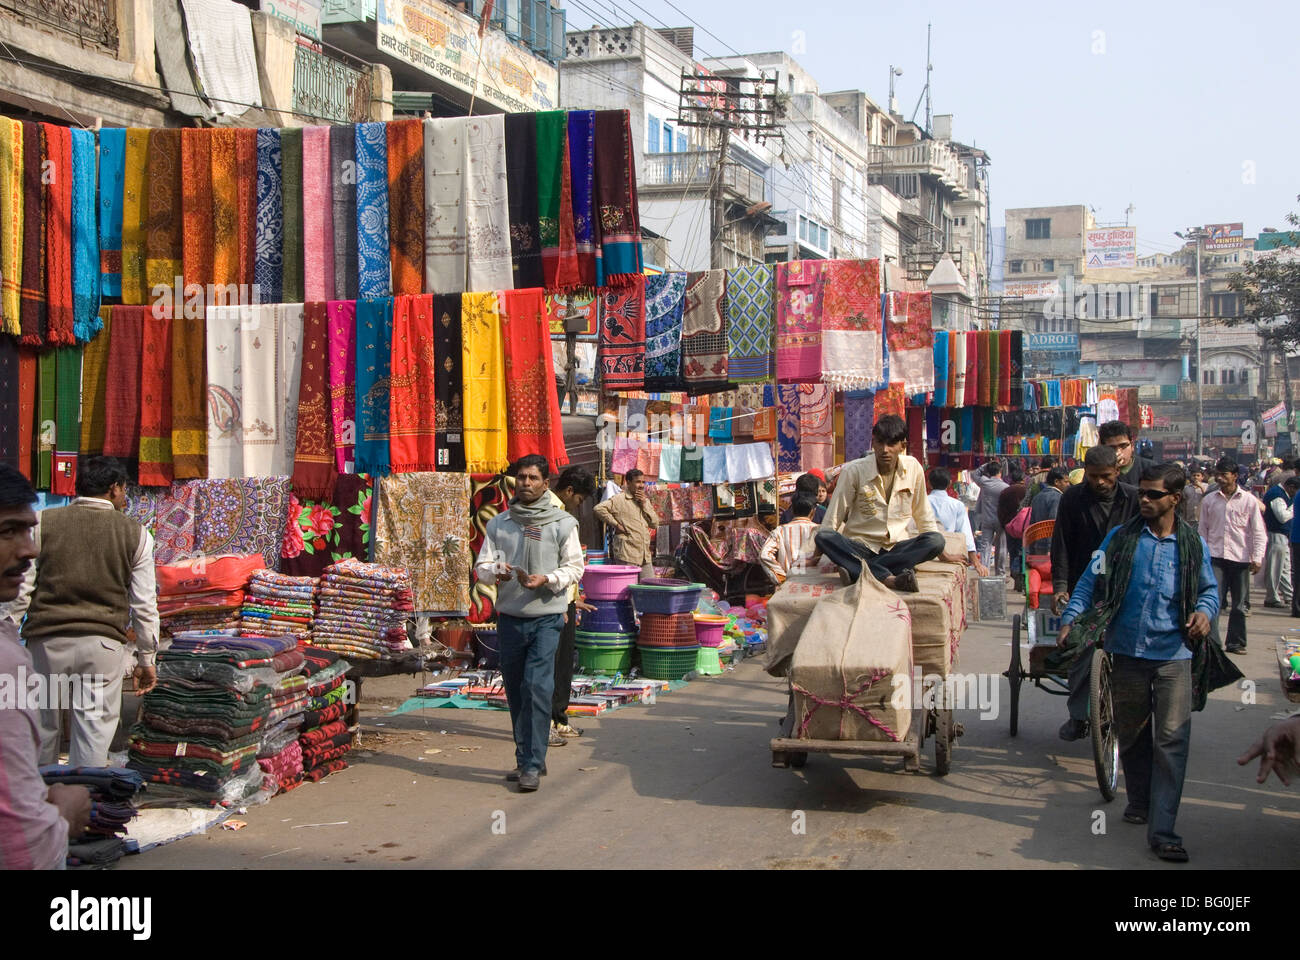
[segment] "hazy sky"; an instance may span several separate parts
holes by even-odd
[[[876,3],[704,0],[563,0],[571,29],[642,21],[653,26],[695,26],[696,58],[773,50],[789,51],[816,79],[823,92],[856,87],[884,106],[891,63],[905,70],[895,88],[902,114],[910,118],[925,82],[926,22],[932,23],[932,112],[954,114],[954,138],[989,152],[992,223],[1001,226],[1005,208],[1080,203],[1092,205],[1099,221],[1123,221],[1130,202],[1141,256],[1180,246],[1172,231],[1198,224],[1243,221],[1248,237],[1266,226],[1285,228],[1284,213],[1300,209],[1300,130],[1291,101],[1300,78],[1294,43],[1300,32],[1300,4],[1277,2],[1214,3],[1093,0],[1087,3],[1033,2],[908,2]]]

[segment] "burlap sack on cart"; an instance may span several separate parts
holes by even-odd
[[[912,717],[912,704],[910,612],[900,596],[866,575],[854,585],[819,598],[795,650],[790,671],[795,703],[795,736],[806,740],[901,741],[908,734]]]
[[[768,602],[767,609],[768,614],[765,668],[772,676],[783,677],[788,675],[792,657],[807,623],[819,601],[836,590],[844,589],[838,574],[821,572],[791,575],[775,592]]]
[[[907,604],[912,616],[911,633],[914,664],[922,668],[923,672],[946,677],[956,664],[961,636],[966,624],[965,566],[930,561],[915,568],[919,592],[899,594]]]

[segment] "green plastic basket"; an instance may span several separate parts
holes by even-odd
[[[642,675],[648,679],[665,680],[679,680],[695,669],[700,647],[665,648],[638,646],[642,665]]]
[[[628,673],[632,667],[633,643],[623,647],[576,645],[579,665],[584,672],[599,675]]]

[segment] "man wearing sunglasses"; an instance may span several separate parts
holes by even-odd
[[[1220,610],[1230,594],[1231,603],[1225,649],[1228,653],[1245,654],[1247,640],[1244,608],[1250,587],[1250,577],[1261,569],[1267,544],[1267,536],[1259,501],[1238,484],[1239,466],[1231,457],[1222,457],[1215,466],[1218,489],[1205,495],[1201,504],[1199,529],[1208,546],[1218,584]],[[1213,625],[1218,636],[1217,620]]]

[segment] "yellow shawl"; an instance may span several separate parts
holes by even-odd
[[[145,274],[145,220],[147,209],[147,166],[149,130],[145,128],[128,128],[126,136],[122,240],[122,300],[124,304],[141,305],[146,303]]]
[[[24,190],[23,131],[21,121],[0,117],[0,279],[0,315],[3,333],[17,335],[21,333],[20,320],[20,294],[22,267]]]
[[[503,471],[508,464],[503,346],[498,298],[495,292],[465,293],[462,298],[462,343],[464,394],[464,435],[467,472],[473,474],[493,474]]]

